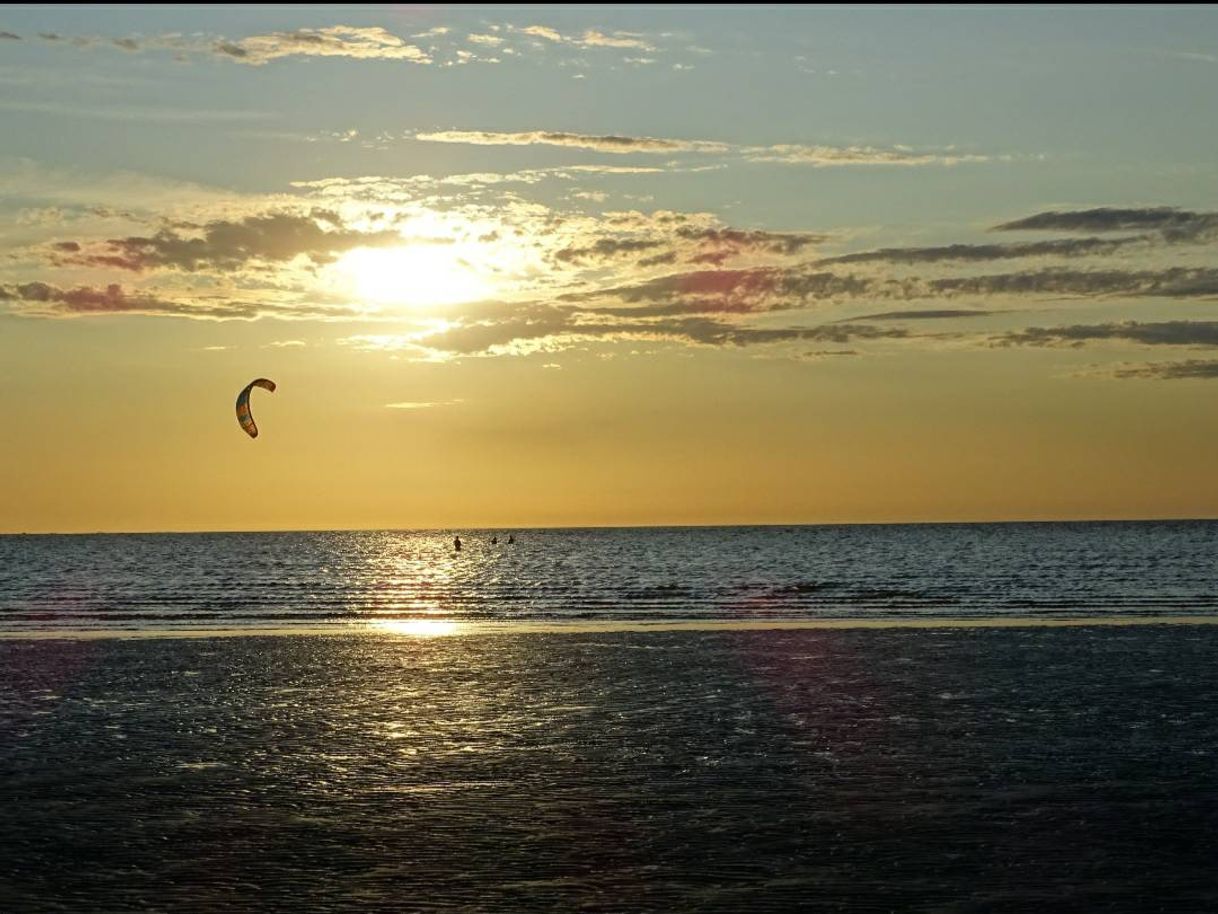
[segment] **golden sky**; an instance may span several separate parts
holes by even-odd
[[[1211,98],[1218,19],[1212,10],[1107,10],[1080,39],[1075,10],[984,10],[893,10],[715,9],[697,29],[662,8],[537,9],[362,7],[333,21],[334,9],[289,7],[62,10],[21,6],[0,15],[0,108],[10,126],[0,138],[0,401],[6,418],[0,532],[562,526],[1197,517],[1218,516],[1214,486],[1218,266]],[[273,378],[278,390],[252,392],[258,439],[239,429],[232,401],[253,377]]]

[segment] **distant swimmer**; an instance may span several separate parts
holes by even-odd
[[[497,545],[498,543],[498,539],[497,535],[493,536],[491,541],[491,545]]]
[[[515,542],[514,535],[509,535],[507,542],[507,544],[511,545],[516,543]]]
[[[462,542],[458,534],[454,539],[453,544],[455,551],[460,552],[462,548]]]

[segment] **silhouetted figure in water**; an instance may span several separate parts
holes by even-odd
[[[498,540],[497,535],[493,536],[491,541],[491,545],[496,545],[498,544]]]
[[[462,548],[462,543],[459,535],[454,538],[453,544],[455,551],[460,552]]]
[[[509,535],[507,542],[508,545],[516,544],[515,543],[514,535]]]

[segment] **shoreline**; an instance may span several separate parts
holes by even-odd
[[[643,620],[519,621],[466,621],[436,618],[409,618],[353,623],[337,623],[331,626],[252,626],[182,629],[68,629],[17,631],[0,631],[0,641],[89,640],[160,640],[252,637],[364,637],[375,636],[419,639],[532,634],[597,634],[667,632],[702,632],[886,629],[901,629],[1119,627],[1164,625],[1181,626],[1218,626],[1218,615],[1163,615],[1123,614],[1114,616],[1038,618],[1009,617],[983,618],[749,620],[669,620],[652,622]]]

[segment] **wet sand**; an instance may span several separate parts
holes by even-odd
[[[425,638],[394,635],[7,640],[0,647],[0,911],[503,911],[1198,912],[1218,910],[1218,628],[1207,624],[1074,626],[752,630],[501,632]]]

